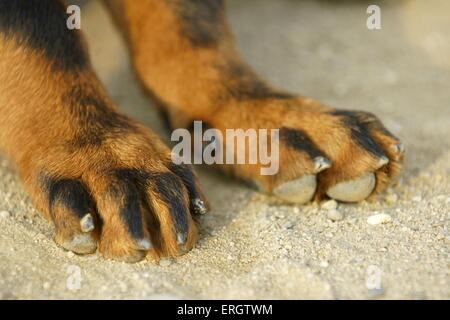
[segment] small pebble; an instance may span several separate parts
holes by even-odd
[[[422,199],[422,197],[420,196],[416,196],[412,198],[412,201],[416,202],[420,202]]]
[[[323,268],[327,268],[329,266],[329,262],[325,260],[323,261],[321,261],[319,265],[319,266]]]
[[[332,221],[339,221],[343,220],[344,216],[345,215],[341,212],[335,209],[334,209],[327,212],[327,218],[331,220]]]
[[[445,235],[441,233],[439,233],[436,237],[437,240],[441,240],[445,239]]]
[[[337,209],[338,204],[337,203],[335,200],[329,200],[325,202],[324,202],[321,206],[322,209],[327,210],[333,210]]]
[[[0,211],[0,219],[6,219],[10,217],[11,216],[10,212],[6,211]]]
[[[73,258],[75,255],[72,251],[68,251],[66,254],[67,257],[69,258]]]
[[[388,194],[385,199],[388,204],[392,204],[396,202],[397,202],[398,198],[399,197],[395,194]]]
[[[283,226],[287,229],[292,229],[295,225],[295,223],[291,221],[289,221]]]
[[[367,220],[367,223],[371,225],[375,225],[388,223],[392,221],[392,219],[390,215],[384,213],[381,213],[370,216]]]

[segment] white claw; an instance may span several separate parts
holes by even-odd
[[[92,215],[89,213],[87,213],[80,221],[80,225],[82,232],[87,233],[92,231],[93,229],[94,231],[94,223]]]
[[[180,244],[185,244],[187,240],[187,235],[183,233],[181,233],[181,232],[177,234],[177,243]]]
[[[195,213],[198,214],[203,215],[207,213],[207,208],[205,204],[201,199],[197,198],[194,201],[193,199],[193,204]]]
[[[378,164],[378,168],[377,169],[382,167],[389,163],[390,159],[385,156],[384,156],[382,157],[381,157]]]
[[[137,242],[137,245],[140,250],[148,250],[152,248],[152,245],[150,240],[146,238],[143,238]]]
[[[322,171],[331,167],[331,162],[327,159],[321,156],[314,158],[315,172],[316,173],[318,173]]]
[[[398,143],[400,144],[392,145],[391,147],[395,153],[402,154],[404,153],[405,149],[403,145],[404,144]]]

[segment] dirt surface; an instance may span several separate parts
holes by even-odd
[[[10,164],[5,160],[0,160],[0,209],[10,213],[0,213],[0,298],[130,298],[316,298],[335,299],[406,298],[419,299],[450,298],[449,220],[450,196],[450,70],[450,1],[388,1],[380,3],[382,14],[382,30],[369,31],[366,27],[366,4],[362,1],[342,1],[234,0],[229,3],[230,20],[241,52],[258,71],[278,86],[316,98],[336,107],[369,110],[377,114],[391,130],[405,141],[407,160],[400,184],[374,202],[355,205],[339,205],[337,210],[345,215],[342,220],[333,222],[327,218],[328,211],[317,205],[288,206],[277,203],[275,199],[259,194],[207,169],[199,168],[202,182],[215,210],[202,221],[200,240],[196,249],[177,260],[166,260],[157,265],[148,261],[132,265],[105,260],[97,255],[82,257],[68,253],[57,247],[52,240],[52,227],[34,210]],[[161,121],[148,99],[142,93],[130,68],[126,48],[99,1],[90,1],[82,9],[82,28],[87,35],[95,67],[116,102],[129,114],[139,119],[167,137]],[[392,220],[384,224],[372,225],[367,222],[368,217],[380,213],[388,214]]]

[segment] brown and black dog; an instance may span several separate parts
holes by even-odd
[[[92,68],[84,38],[80,31],[67,29],[66,4],[58,0],[0,0],[0,147],[17,169],[28,192],[39,211],[55,224],[57,244],[82,255],[98,250],[106,257],[133,262],[140,260],[149,253],[157,257],[178,255],[192,248],[196,242],[197,230],[193,217],[209,210],[191,166],[173,164],[169,149],[148,128],[120,113],[106,92]],[[126,37],[135,70],[144,85],[163,104],[172,128],[189,128],[194,120],[204,121],[208,126],[223,131],[228,128],[280,129],[280,171],[274,176],[260,176],[259,165],[223,165],[221,169],[243,180],[251,182],[262,190],[293,201],[306,185],[317,201],[327,196],[346,201],[360,200],[381,191],[398,174],[403,158],[403,149],[399,141],[370,113],[332,109],[308,98],[284,92],[270,86],[245,64],[236,52],[226,20],[224,0],[113,0],[105,2]],[[361,177],[372,177],[370,192],[353,199],[329,191],[337,186],[344,190],[357,187]]]

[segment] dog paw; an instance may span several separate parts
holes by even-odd
[[[252,165],[220,165],[224,170],[254,185],[259,189],[286,201],[296,203],[305,203],[314,199],[331,198],[345,202],[359,202],[381,191],[395,179],[401,168],[404,156],[404,149],[400,141],[386,129],[376,116],[368,112],[331,109],[309,99],[303,98],[275,98],[247,101],[245,107],[239,106],[240,112],[224,109],[215,116],[220,120],[212,120],[212,127],[217,126],[222,133],[228,128],[257,129],[279,129],[279,143],[278,172],[273,175],[261,175],[262,164]]]
[[[176,165],[171,161],[170,150],[154,135],[146,128],[123,117],[120,122],[121,128],[105,128],[102,123],[89,129],[96,139],[81,139],[77,136],[86,128],[75,128],[74,133],[75,139],[67,136],[54,137],[48,140],[49,146],[42,148],[31,148],[29,161],[20,163],[20,170],[25,184],[36,205],[55,226],[55,240],[61,247],[79,254],[93,253],[98,249],[101,254],[108,258],[129,262],[135,262],[144,258],[149,253],[155,257],[176,256],[186,252],[194,246],[198,232],[192,216],[206,213],[208,205],[200,189],[198,181],[192,169],[186,165]],[[102,122],[110,125],[119,115],[106,114]]]

